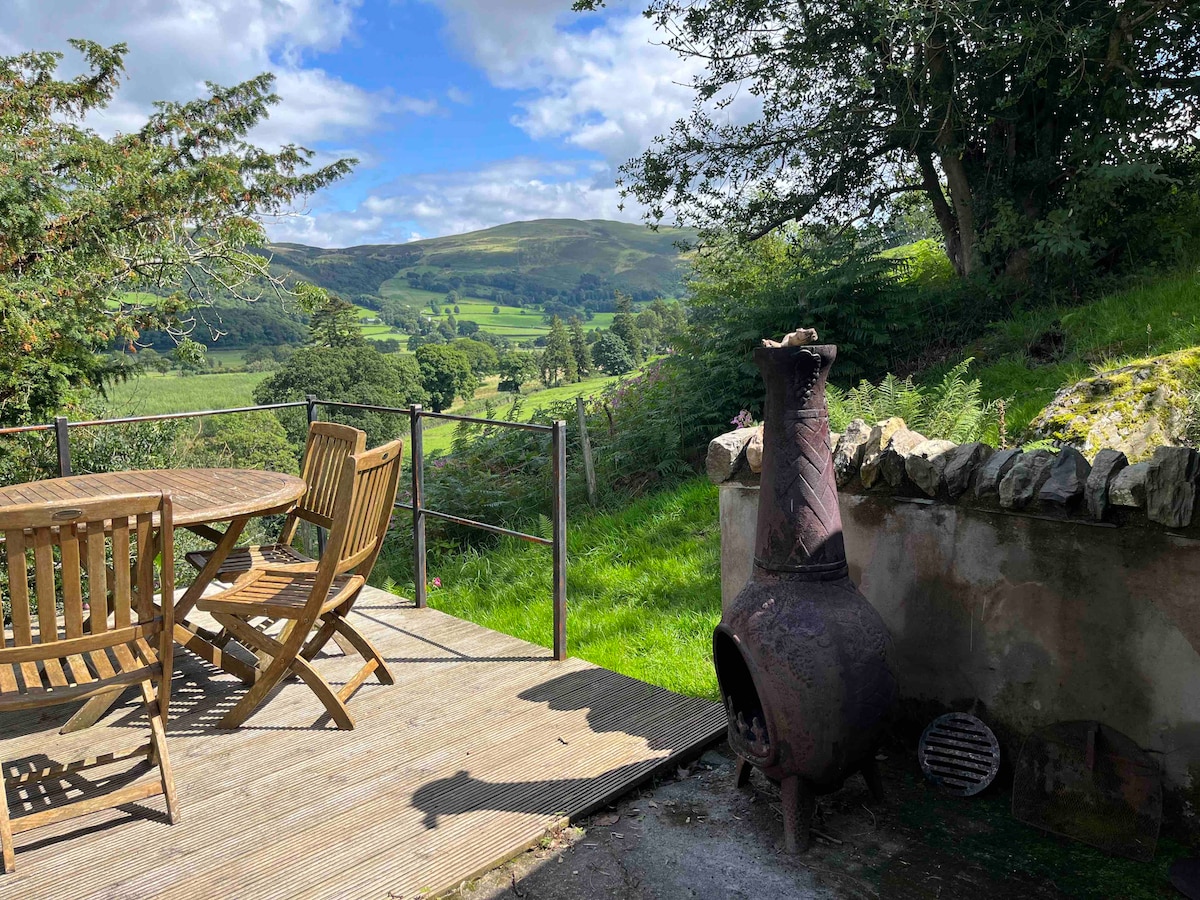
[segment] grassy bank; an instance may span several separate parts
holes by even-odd
[[[616,513],[571,514],[568,531],[568,640],[571,654],[618,672],[690,695],[716,698],[716,681],[711,662],[711,635],[720,617],[719,536],[716,487],[699,477],[675,489],[635,501]],[[508,539],[487,552],[437,558],[431,554],[428,576],[440,579],[441,587],[429,591],[430,605],[448,613],[547,647],[552,644],[551,549]],[[381,560],[373,580],[379,582],[406,569],[407,543]]]
[[[1023,313],[992,327],[987,338],[963,354],[977,357],[971,372],[981,380],[986,399],[1011,399],[1007,413],[1009,434],[1019,434],[1052,399],[1058,390],[1094,373],[1116,367],[1137,359],[1200,345],[1200,284],[1195,273],[1189,270],[1151,278],[1079,306],[1049,308]]]

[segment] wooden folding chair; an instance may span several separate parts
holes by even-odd
[[[44,825],[163,794],[171,824],[179,820],[178,807],[165,738],[172,673],[173,528],[170,495],[150,493],[95,497],[69,504],[30,504],[0,508],[0,531],[4,534],[3,557],[8,573],[12,625],[0,650],[0,713],[41,708],[89,698],[135,685],[140,686],[151,731],[149,742],[134,748],[5,776],[0,794],[0,838],[5,872],[14,868],[13,835]],[[135,783],[111,791],[9,819],[9,794],[39,782],[144,756],[160,776],[154,781]],[[155,604],[155,558],[161,553],[159,584],[167,598],[160,607]],[[160,516],[157,528],[152,523],[153,514]]]
[[[340,729],[352,729],[355,724],[344,703],[372,673],[385,685],[395,682],[383,659],[371,643],[346,619],[378,556],[390,519],[399,480],[402,442],[398,440],[370,451],[354,455],[345,462],[337,486],[329,538],[315,570],[310,566],[254,568],[240,577],[230,589],[199,601],[196,608],[209,612],[230,635],[265,660],[252,687],[218,723],[219,728],[238,728],[288,673],[299,675],[316,694]],[[335,693],[310,662],[333,636],[339,636],[363,658],[365,664]],[[288,620],[280,637],[272,637],[251,621],[259,619]]]
[[[291,565],[316,562],[292,547],[300,521],[305,521],[326,529],[331,527],[338,480],[345,460],[354,454],[364,452],[366,436],[363,431],[349,426],[325,422],[310,423],[301,474],[309,488],[296,507],[286,517],[278,541],[272,544],[243,547],[233,549],[215,574],[215,581],[230,583],[252,568]],[[211,550],[189,552],[185,559],[199,571],[203,570],[211,554]]]

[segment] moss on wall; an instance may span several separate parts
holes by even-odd
[[[1197,397],[1200,393],[1200,348],[1135,361],[1120,367],[1082,380],[1060,392],[1030,427],[1036,437],[1053,439],[1074,447],[1091,457],[1101,448],[1109,447],[1123,451],[1134,462],[1151,457],[1156,446],[1167,444],[1195,446],[1197,434]]]

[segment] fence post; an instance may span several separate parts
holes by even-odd
[[[410,406],[413,527],[414,553],[414,578],[415,594],[414,598],[417,608],[425,608],[427,604],[427,570],[425,521],[424,510],[423,433],[422,406],[418,403]]]
[[[555,659],[561,661],[567,658],[566,616],[567,612],[566,585],[566,461],[566,421],[558,420],[553,423],[552,439],[553,479],[553,588],[554,622],[553,650]]]
[[[70,446],[69,441],[68,418],[60,416],[55,418],[55,434],[59,473],[60,477],[67,477],[72,474]]]
[[[577,416],[579,425],[582,455],[585,472],[588,499],[590,504],[594,506],[597,501],[597,484],[591,445],[586,422],[585,404],[582,396],[577,396],[576,401]]]

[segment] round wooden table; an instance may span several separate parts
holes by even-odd
[[[223,652],[187,621],[187,617],[234,547],[250,518],[288,512],[308,489],[305,480],[291,475],[267,471],[225,468],[185,468],[85,474],[0,487],[0,506],[30,503],[70,503],[86,498],[118,493],[169,492],[172,499],[174,523],[216,544],[206,564],[174,606],[174,633],[176,642],[210,662],[245,681],[253,682],[253,668]],[[94,722],[108,708],[100,702],[90,701],[72,721],[75,727]],[[212,523],[227,522],[224,532],[212,527]],[[103,694],[93,701],[106,700]]]
[[[171,493],[175,525],[185,527],[286,512],[302,497],[307,487],[302,478],[280,473],[247,469],[217,468],[187,468],[181,469],[147,470],[78,475],[0,487],[0,506],[27,503],[69,503],[80,499],[108,494],[164,491]]]

